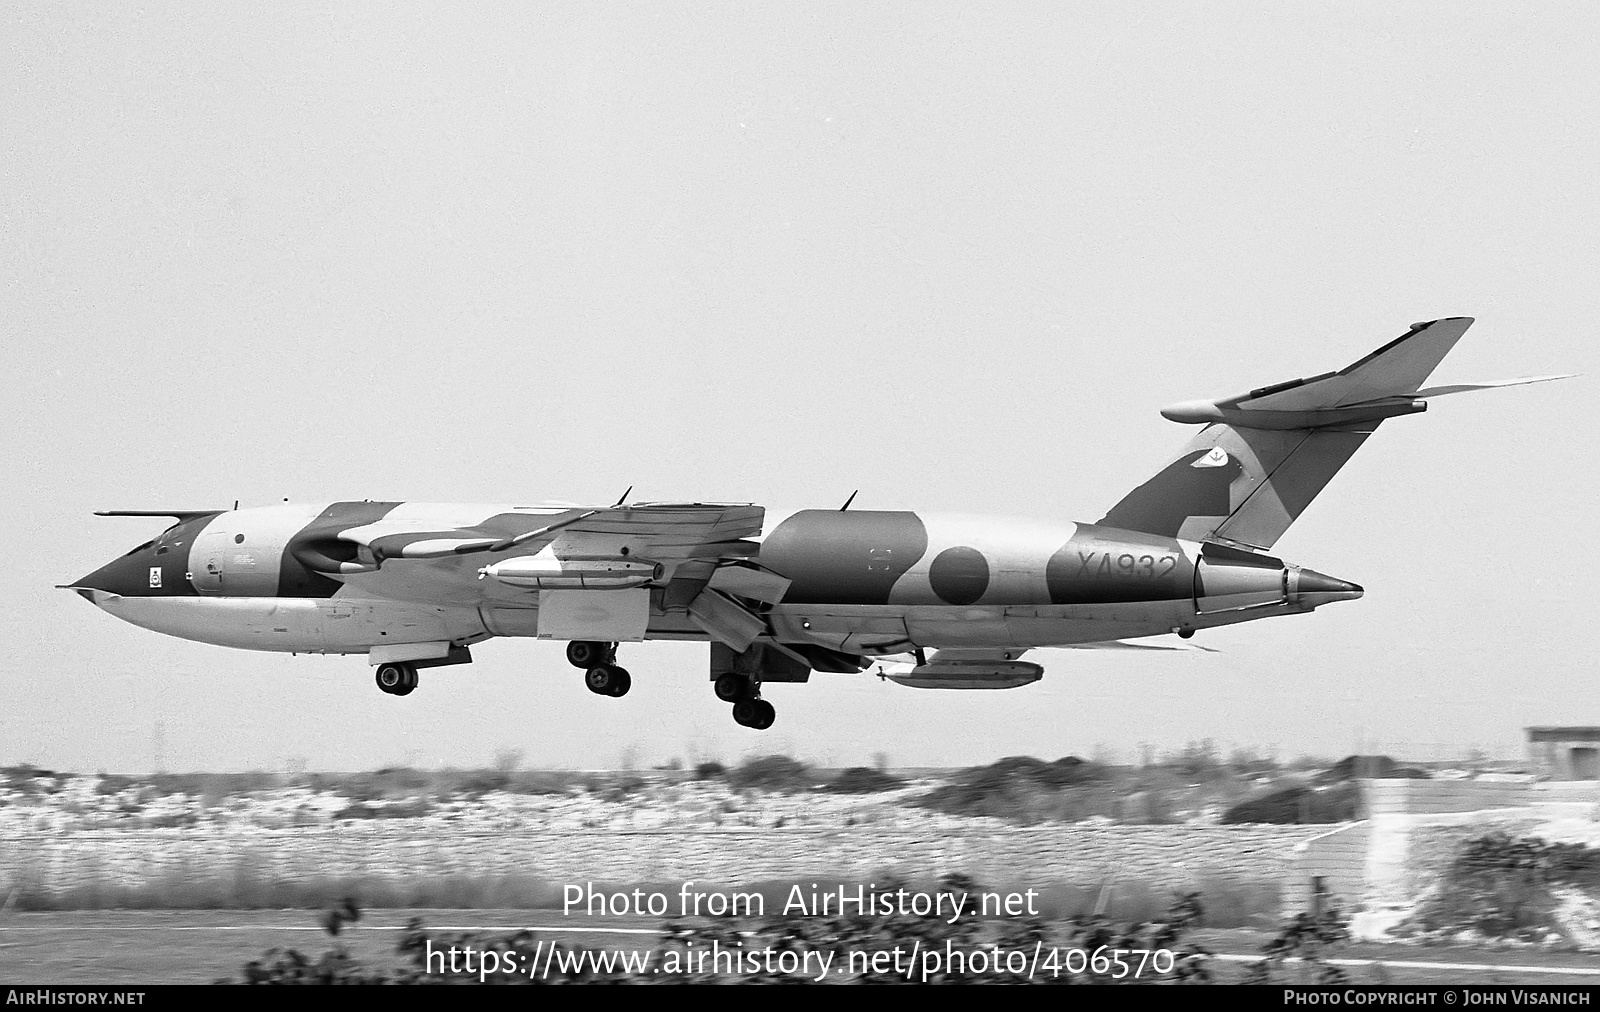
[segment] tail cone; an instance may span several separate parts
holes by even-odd
[[[1328,576],[1309,569],[1300,569],[1296,572],[1295,595],[1299,603],[1312,607],[1336,601],[1353,600],[1361,598],[1365,592],[1360,585]]]

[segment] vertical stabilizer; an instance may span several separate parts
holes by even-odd
[[[1202,430],[1161,472],[1128,494],[1098,523],[1106,526],[1192,540],[1222,540],[1268,550],[1375,428],[1327,430],[1266,430],[1215,423]]]

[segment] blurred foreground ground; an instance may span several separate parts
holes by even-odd
[[[0,982],[23,983],[133,985],[159,983],[209,983],[222,979],[239,979],[242,965],[274,947],[292,947],[313,956],[334,945],[307,911],[85,911],[13,914],[0,921]],[[1600,957],[1526,947],[1350,944],[1329,952],[1331,959],[1377,961],[1375,966],[1340,965],[1350,983],[1435,984],[1600,984]],[[371,911],[359,924],[345,928],[337,940],[357,961],[374,966],[401,966],[395,946],[409,917],[421,917],[430,930],[442,932],[508,932],[530,927],[548,927],[539,937],[581,947],[648,950],[654,947],[660,922],[655,918],[595,916],[573,925],[557,911],[499,910]],[[1240,981],[1271,933],[1246,929],[1200,929],[1189,938],[1223,957],[1211,961],[1218,982]],[[1281,969],[1276,981],[1296,981],[1301,969],[1292,964]],[[1438,968],[1395,965],[1403,963],[1439,964]]]
[[[575,883],[675,892],[683,882],[762,891],[773,914],[795,882],[884,883],[889,874],[919,889],[959,872],[997,889],[1038,889],[1041,933],[1093,915],[1124,926],[1158,920],[1181,894],[1199,893],[1206,911],[1185,938],[1220,955],[1208,964],[1216,980],[1240,980],[1308,897],[1307,883],[1330,874],[1326,840],[1352,840],[1345,862],[1359,879],[1387,860],[1402,902],[1375,905],[1379,892],[1348,892],[1342,918],[1384,925],[1365,941],[1322,946],[1334,970],[1291,962],[1274,968],[1272,980],[1313,982],[1334,971],[1352,983],[1600,983],[1600,901],[1600,826],[1588,786],[1538,784],[1517,768],[1412,767],[1379,756],[1286,766],[1201,745],[1139,768],[1017,757],[966,770],[814,769],[783,755],[749,760],[737,767],[599,772],[392,769],[360,774],[72,775],[23,767],[0,770],[0,980],[33,983],[200,983],[233,977],[270,948],[292,948],[315,959],[337,944],[365,968],[402,968],[396,945],[413,913],[430,933],[508,934],[536,927],[535,937],[579,948],[653,951],[661,940],[662,917],[563,917],[560,900]],[[1384,809],[1374,798],[1483,796],[1485,811]],[[317,911],[350,896],[367,914],[334,940],[318,928]]]

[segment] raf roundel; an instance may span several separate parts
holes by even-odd
[[[971,547],[952,547],[940,553],[931,563],[929,575],[930,583],[935,593],[941,600],[953,605],[969,605],[977,602],[987,589],[990,577],[988,563],[982,553]]]

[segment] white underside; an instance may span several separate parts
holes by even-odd
[[[489,636],[477,609],[448,608],[397,601],[285,598],[127,597],[94,591],[95,603],[107,612],[140,627],[186,639],[242,649],[313,653],[365,653],[375,646],[390,644],[475,641]]]
[[[537,611],[493,609],[486,616],[476,608],[448,607],[379,599],[128,597],[94,591],[94,602],[108,613],[143,628],[186,639],[242,649],[314,653],[365,653],[377,646],[408,643],[473,642],[493,636],[541,636]],[[891,654],[912,647],[1045,647],[1104,642],[1163,634],[1181,627],[1208,627],[1303,610],[1299,608],[1263,608],[1197,616],[1192,602],[1172,601],[1097,605],[1022,606],[778,605],[769,617],[780,642],[813,643],[854,653]],[[686,638],[681,629],[650,629],[645,638]],[[596,634],[591,638],[638,639],[638,635],[605,637]]]

